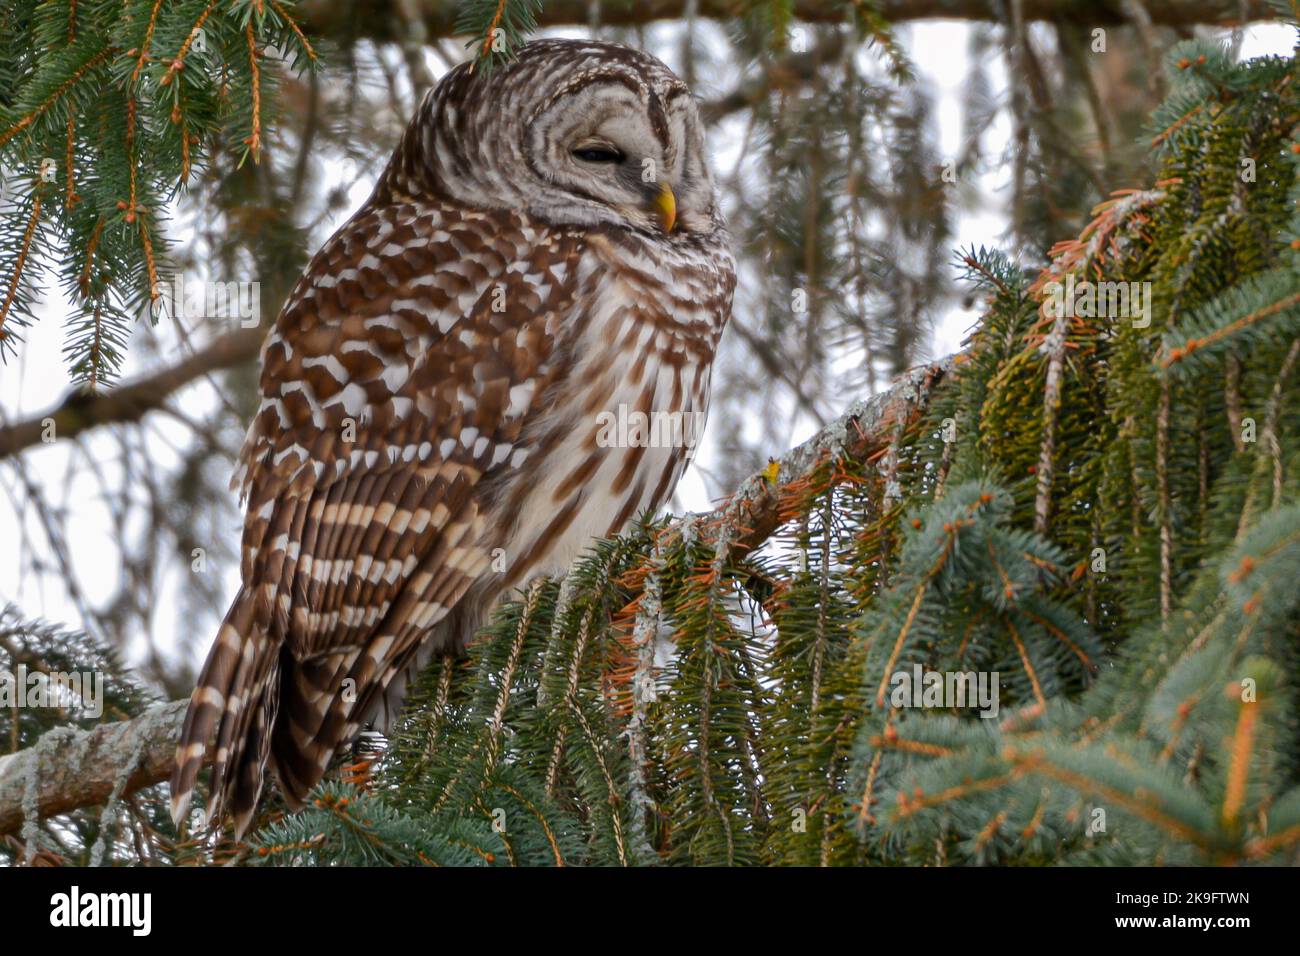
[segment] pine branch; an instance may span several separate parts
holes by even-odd
[[[233,141],[235,155],[259,159],[275,102],[274,89],[280,74],[316,66],[316,52],[292,17],[290,0],[222,5],[202,0],[129,0],[116,4],[78,4],[64,0],[0,18],[0,41],[16,53],[4,72],[0,112],[0,161],[15,177],[18,216],[0,216],[0,361],[14,354],[23,329],[36,322],[35,295],[50,274],[59,275],[75,308],[64,353],[77,380],[93,388],[112,380],[121,364],[132,324],[160,298],[158,273],[168,260],[169,239],[163,223],[169,200],[190,185],[191,174]]]

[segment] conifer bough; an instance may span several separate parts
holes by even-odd
[[[34,306],[40,291],[57,277],[76,309],[67,321],[65,353],[75,379],[93,387],[110,382],[120,367],[131,328],[157,302],[168,246],[163,226],[167,205],[216,149],[256,163],[262,150],[278,74],[275,59],[294,72],[314,66],[317,53],[293,18],[288,0],[188,0],[169,4],[150,0],[56,0],[50,3],[9,2],[0,16],[0,42],[8,52],[0,77],[0,167],[5,177],[0,232],[0,361],[13,358],[24,329],[35,321]]]

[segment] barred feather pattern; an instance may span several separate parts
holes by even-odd
[[[261,406],[249,429],[234,482],[247,502],[239,590],[218,632],[195,689],[177,750],[172,812],[180,825],[205,760],[211,763],[207,820],[229,814],[241,836],[254,815],[270,769],[291,806],[300,804],[338,753],[364,725],[385,728],[398,709],[409,677],[433,655],[458,651],[497,600],[537,575],[563,571],[588,544],[667,502],[688,460],[688,441],[604,447],[601,424],[628,411],[705,414],[712,358],[731,307],[734,267],[704,157],[699,121],[681,82],[656,59],[618,45],[542,40],[490,75],[457,67],[427,97],[366,204],[320,249],[287,300],[262,350]],[[558,150],[589,133],[626,140],[629,162],[652,151],[661,174],[649,184],[617,170],[587,169]],[[662,193],[676,194],[676,222],[664,215]]]

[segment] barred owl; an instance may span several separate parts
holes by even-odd
[[[320,250],[290,294],[262,350],[261,406],[251,425],[233,483],[246,502],[240,589],[223,621],[189,703],[172,778],[172,813],[180,824],[205,758],[212,761],[207,818],[229,814],[241,835],[253,817],[269,768],[291,806],[300,804],[339,750],[364,726],[388,727],[411,675],[432,656],[460,649],[498,599],[535,576],[560,572],[594,539],[620,531],[635,515],[665,503],[686,466],[688,442],[599,441],[601,413],[705,413],[712,360],[731,307],[735,271],[705,155],[702,125],[689,89],[664,65],[645,53],[607,43],[547,39],[524,46],[510,63],[487,71],[458,66],[427,95],[365,204]]]

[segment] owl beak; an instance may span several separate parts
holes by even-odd
[[[675,196],[668,183],[661,183],[659,192],[654,201],[655,208],[659,215],[665,232],[670,233],[674,230],[677,219],[677,209]]]

